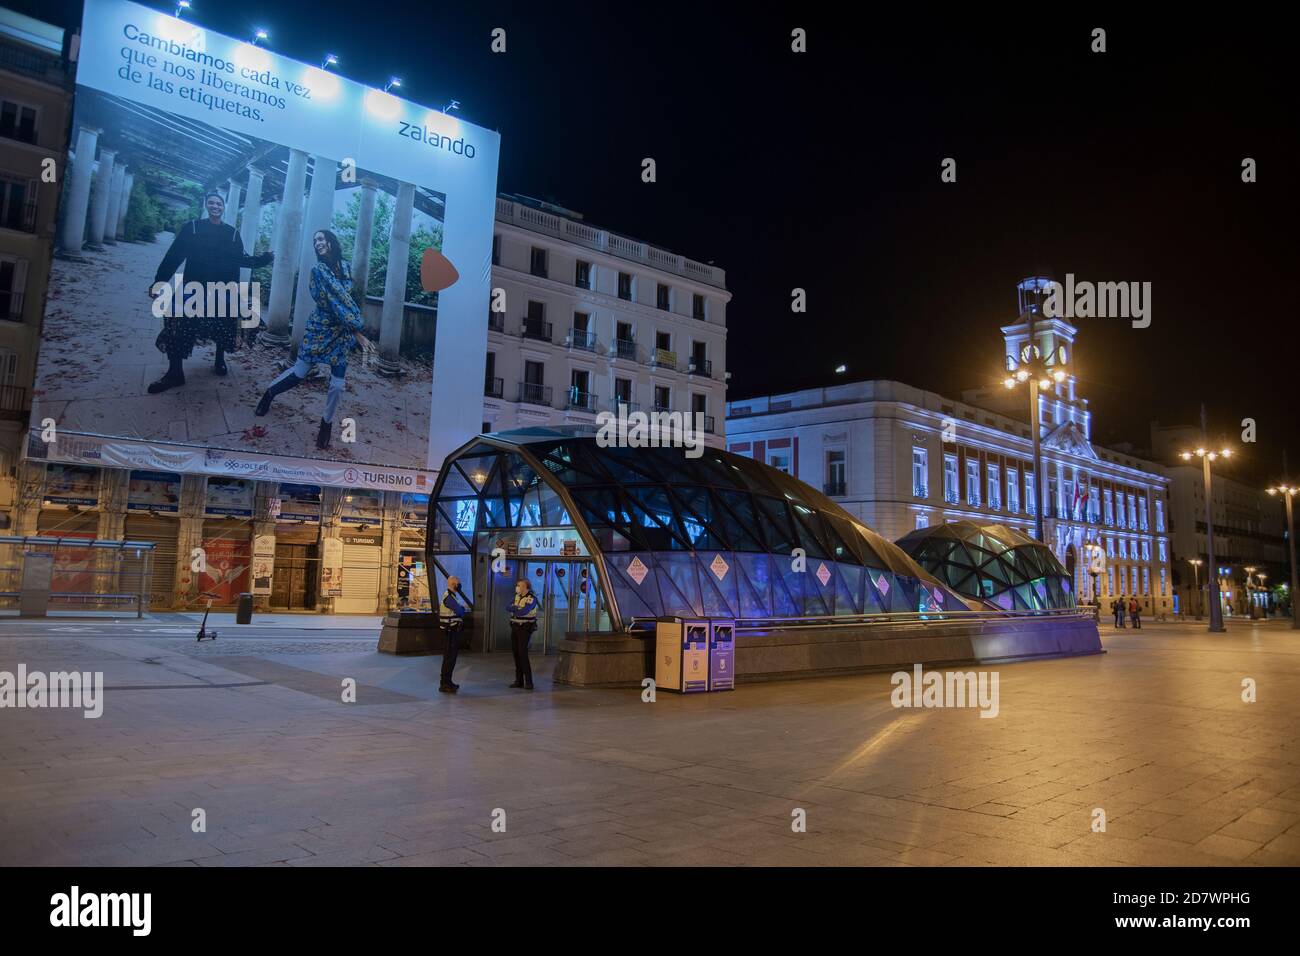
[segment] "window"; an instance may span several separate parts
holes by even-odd
[[[987,481],[988,507],[993,510],[1001,510],[1000,470],[997,465],[989,464],[987,468]]]
[[[495,376],[495,352],[489,351],[486,356],[485,377],[485,396],[500,398],[503,397],[503,381]]]
[[[1088,506],[1088,521],[1094,524],[1099,523],[1100,511],[1100,502],[1097,485],[1089,483]]]
[[[1115,502],[1116,506],[1115,513],[1115,525],[1120,528],[1126,528],[1127,524],[1125,520],[1124,499],[1122,492],[1116,491],[1115,496]]]
[[[1135,595],[1139,593],[1138,588],[1138,568],[1135,566],[1131,568],[1131,585],[1132,589],[1131,593]]]
[[[1025,474],[1025,513],[1029,515],[1036,515],[1037,499],[1037,495],[1036,474],[1027,471]]]
[[[1158,556],[1158,560],[1163,563],[1167,563],[1167,539],[1159,539],[1157,544]]]
[[[954,504],[958,502],[958,467],[956,455],[950,454],[944,454],[944,498],[947,503]]]
[[[833,449],[826,452],[826,483],[825,494],[833,496],[841,496],[846,494],[846,455],[844,449]]]
[[[769,457],[768,465],[790,475],[790,462],[788,454],[780,453],[772,453]]]
[[[1112,491],[1108,489],[1104,494],[1104,523],[1109,526],[1114,526],[1114,512]]]
[[[1159,572],[1160,578],[1160,594],[1163,596],[1167,595],[1167,570],[1162,567]]]
[[[621,272],[618,275],[618,298],[625,300],[631,301],[633,297],[633,277],[629,274]]]
[[[36,190],[34,182],[4,174],[0,179],[0,227],[29,232],[35,229],[35,198]]]
[[[27,268],[27,261],[23,259],[0,258],[0,319],[21,322],[23,313],[25,279]]]
[[[1143,497],[1139,499],[1139,513],[1141,530],[1145,531],[1149,530],[1148,521],[1148,516],[1147,499]]]
[[[707,358],[706,343],[698,341],[692,341],[691,361],[692,371],[697,374],[711,377],[711,366]]]
[[[587,370],[572,369],[570,387],[567,407],[591,411],[595,411],[595,402],[590,387],[590,374]]]
[[[1160,499],[1156,499],[1154,504],[1156,529],[1157,532],[1165,532],[1165,527],[1163,501]]]
[[[697,293],[693,295],[693,301],[692,314],[694,318],[698,320],[707,321],[706,306],[706,300],[704,295]]]
[[[657,284],[656,293],[656,304],[658,309],[668,311],[671,309],[671,288],[663,284]]]
[[[575,286],[587,290],[591,290],[591,263],[581,260],[577,260],[575,268]]]
[[[1145,539],[1142,542],[1142,559],[1145,561],[1150,561],[1150,541]]]
[[[494,233],[492,247],[492,264],[498,266],[501,264],[501,236]]]
[[[1113,595],[1115,592],[1115,570],[1113,566],[1107,568],[1107,575],[1108,593]]]
[[[547,250],[537,247],[532,247],[531,252],[531,262],[530,271],[532,275],[545,278],[548,277],[548,259]]]
[[[1128,507],[1128,515],[1129,527],[1136,530],[1138,526],[1137,520],[1135,497],[1131,494],[1127,495]]]
[[[980,507],[980,467],[978,458],[966,458],[966,500],[968,505],[974,507]]]
[[[928,498],[928,450],[920,447],[912,447],[912,474],[913,496],[922,499]]]
[[[1108,537],[1106,540],[1106,544],[1107,556],[1110,558],[1114,558],[1116,554],[1116,546],[1114,537]]]
[[[1008,469],[1006,480],[1006,492],[1007,510],[1012,513],[1018,513],[1020,505],[1019,499],[1018,472],[1016,469]]]
[[[670,389],[665,386],[655,386],[654,391],[654,400],[655,410],[669,410],[671,406]]]
[[[928,527],[929,523],[928,516],[926,513],[920,512],[916,514],[916,520],[915,527],[919,529]]]
[[[636,360],[636,348],[631,323],[619,322],[616,325],[616,350],[618,358]]]
[[[699,393],[692,393],[692,414],[704,415],[707,414],[707,396]]]
[[[570,339],[573,348],[589,351],[594,351],[596,346],[596,335],[591,329],[591,319],[590,314],[582,312],[574,312],[573,327]]]
[[[623,378],[616,378],[614,384],[614,393],[617,403],[630,406],[632,403],[632,380]]]
[[[0,136],[34,144],[37,140],[37,109],[7,100],[0,100]]]
[[[520,396],[519,401],[540,405],[550,405],[551,401],[548,388],[544,385],[544,363],[535,361],[525,360],[524,367],[524,380],[520,386]]]
[[[1150,586],[1149,569],[1146,567],[1142,567],[1142,593],[1149,595],[1150,593]]]
[[[1119,544],[1119,553],[1121,558],[1128,559],[1128,543],[1126,539],[1120,539]]]

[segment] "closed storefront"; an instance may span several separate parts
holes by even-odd
[[[335,601],[335,611],[339,613],[359,613],[372,614],[378,612],[382,548],[382,536],[377,533],[372,534],[346,531],[342,534],[343,550],[342,593]]]
[[[179,524],[176,516],[179,509],[181,475],[173,473],[142,471],[134,471],[130,474],[128,493],[128,513],[125,519],[125,536],[127,540],[150,542],[155,545],[152,559],[149,604],[153,610],[167,609],[173,606],[176,571],[178,560],[178,540]]]
[[[281,610],[312,610],[316,608],[319,583],[319,563],[318,528],[279,524],[276,530],[274,573],[270,598],[270,607]]]
[[[204,567],[199,578],[201,605],[211,598],[213,606],[230,607],[237,603],[240,593],[249,591],[253,524],[252,520],[254,484],[244,479],[208,478],[203,531]]]

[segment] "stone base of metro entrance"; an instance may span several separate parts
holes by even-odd
[[[382,653],[401,655],[419,655],[442,654],[442,636],[439,628],[437,615],[426,612],[389,613],[384,619],[377,650]]]
[[[896,670],[919,663],[928,667],[984,665],[1104,653],[1096,623],[1088,617],[1071,618],[1006,618],[936,623],[907,623],[785,628],[766,631],[739,631],[736,642],[735,665],[737,683],[831,676]],[[640,687],[642,679],[653,674],[654,634],[570,634],[560,644],[554,682],[580,687]]]

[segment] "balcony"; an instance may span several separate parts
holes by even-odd
[[[504,333],[505,329],[505,315],[501,312],[489,312],[489,317],[488,326],[490,331],[494,331]]]
[[[521,334],[523,338],[552,342],[553,328],[551,323],[539,320],[532,320],[525,318],[522,323]]]
[[[693,358],[688,366],[688,374],[705,377],[706,378],[712,378],[712,367],[711,360],[700,358]]]
[[[0,420],[23,420],[28,412],[27,390],[23,387],[8,385],[0,386]]]
[[[6,290],[0,290],[0,319],[17,322],[23,322],[23,314],[24,294],[20,292],[14,292]]]
[[[637,347],[634,341],[629,339],[616,339],[616,358],[637,362]]]
[[[540,383],[519,382],[518,402],[550,407],[552,403],[553,390],[551,386],[546,386]]]
[[[594,413],[597,409],[597,399],[595,395],[589,392],[585,392],[574,387],[569,389],[567,395],[566,410],[576,410]]]
[[[660,368],[664,368],[675,371],[677,368],[677,358],[676,353],[666,349],[656,348],[650,363],[652,367]]]
[[[613,403],[613,410],[615,415],[629,415],[640,410],[640,404],[622,397],[616,396]]]
[[[708,415],[703,415],[703,425],[705,433],[710,434],[715,434],[715,420],[714,416]]]
[[[844,481],[833,481],[824,483],[823,490],[824,494],[829,497],[846,496],[846,485]]]
[[[570,348],[592,352],[596,351],[597,339],[595,332],[591,331],[575,329],[571,329],[568,338],[568,343]]]
[[[503,391],[504,383],[502,378],[487,376],[485,382],[485,397],[503,398]]]

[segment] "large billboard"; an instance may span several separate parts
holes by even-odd
[[[74,120],[36,382],[29,455],[54,461],[302,483],[428,491],[431,468],[480,429],[499,135],[456,118],[124,0],[87,0],[77,73]]]

